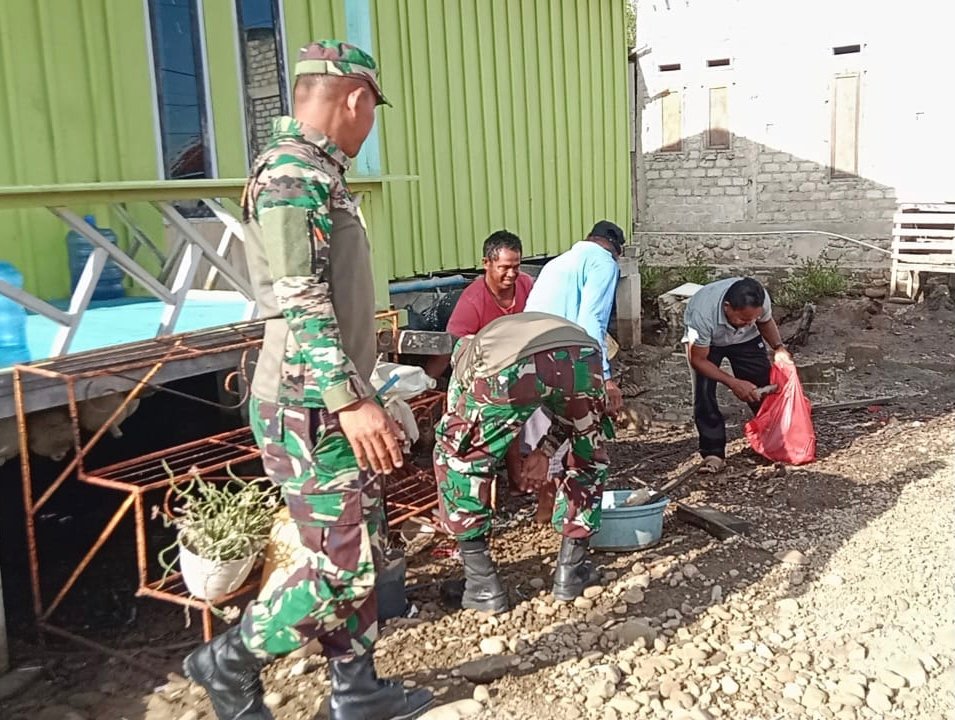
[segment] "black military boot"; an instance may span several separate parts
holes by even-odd
[[[434,701],[432,693],[426,689],[405,690],[400,683],[378,678],[374,665],[372,652],[348,661],[330,660],[331,692],[329,704],[329,720],[412,720],[424,714]]]
[[[185,675],[206,690],[219,720],[275,720],[263,703],[263,689],[259,674],[261,670],[269,662],[262,660],[249,651],[242,640],[239,627],[235,626],[197,649],[186,658],[183,664]]]
[[[507,595],[502,586],[491,558],[486,538],[459,542],[465,577],[465,586],[461,603],[462,607],[495,614],[508,611]]]
[[[559,601],[571,601],[582,595],[584,589],[597,584],[599,580],[599,574],[588,558],[589,538],[573,539],[564,537],[558,554],[554,578],[553,595]]]

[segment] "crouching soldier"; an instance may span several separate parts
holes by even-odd
[[[612,424],[605,414],[606,397],[600,345],[582,328],[562,318],[544,313],[527,312],[497,319],[476,334],[461,339],[455,350],[447,411],[437,426],[434,462],[442,520],[459,542],[464,567],[465,581],[462,607],[495,613],[507,610],[507,597],[490,556],[488,542],[492,516],[491,499],[492,484],[509,446],[527,419],[540,407],[553,417],[551,429],[525,461],[521,480],[527,489],[535,489],[547,481],[549,460],[564,440],[570,440],[570,450],[565,459],[566,472],[560,479],[552,519],[553,528],[563,536],[552,589],[557,600],[571,601],[599,579],[588,557],[589,537],[600,528],[602,490],[607,476],[607,456],[602,442],[612,434]]]

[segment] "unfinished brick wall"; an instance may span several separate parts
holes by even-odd
[[[682,0],[678,4],[637,0],[637,42],[632,57],[635,130],[633,135],[635,230],[645,263],[670,265],[686,263],[695,253],[720,266],[788,267],[805,258],[827,258],[862,270],[889,265],[889,255],[820,234],[767,234],[788,231],[826,231],[888,247],[894,214],[899,202],[935,202],[950,185],[943,158],[955,156],[955,139],[949,131],[955,105],[932,87],[925,54],[935,46],[895,32],[861,0],[833,4],[820,0],[794,5],[766,3],[761,0]]]
[[[279,59],[277,54],[275,32],[270,28],[249,30],[245,42],[245,74],[247,105],[247,121],[250,138],[250,154],[255,155],[264,147],[270,134],[271,120],[283,113],[282,94]]]
[[[829,168],[736,136],[730,150],[705,149],[703,135],[683,139],[681,152],[654,152],[643,155],[646,202],[636,228],[643,259],[651,264],[678,265],[697,255],[719,265],[790,266],[809,256],[860,267],[884,264],[885,255],[850,242],[814,235],[718,235],[719,231],[757,233],[763,230],[826,230],[887,247],[896,203],[893,190],[865,178],[832,179]],[[664,235],[640,235],[643,230],[663,231],[680,228]],[[686,232],[709,232],[714,234],[698,236]]]

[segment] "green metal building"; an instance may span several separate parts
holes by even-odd
[[[289,108],[289,74],[298,48],[313,38],[336,37],[370,48],[381,64],[383,86],[394,107],[380,109],[378,124],[351,173],[369,188],[365,203],[379,282],[442,270],[476,267],[482,240],[491,231],[505,226],[523,237],[527,255],[557,254],[583,235],[595,220],[605,217],[630,227],[630,191],[626,37],[623,0],[34,0],[0,5],[0,187],[205,178],[241,178],[264,138],[269,118]],[[24,273],[28,291],[46,299],[69,295],[64,224],[42,210],[0,209],[0,257],[17,265]],[[120,225],[101,207],[77,208],[77,212],[106,212],[100,224]],[[159,217],[141,219],[158,227]]]

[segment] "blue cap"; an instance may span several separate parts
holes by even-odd
[[[96,227],[96,223],[95,216],[91,214],[89,215],[85,215],[84,217],[84,221],[88,224],[94,227]]]

